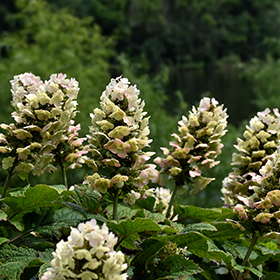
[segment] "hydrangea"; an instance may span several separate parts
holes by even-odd
[[[268,108],[265,111],[258,113],[256,117],[252,118],[243,135],[246,139],[244,140],[238,138],[235,147],[239,152],[233,154],[232,165],[235,166],[232,172],[224,179],[222,193],[223,191],[225,205],[232,208],[237,213],[240,220],[245,220],[251,224],[255,230],[273,238],[279,239],[280,225],[279,226],[280,200],[280,188],[279,181],[280,167],[279,144],[280,114],[276,108],[271,112]]]
[[[125,256],[121,251],[115,252],[113,247],[117,244],[117,239],[112,232],[110,234],[108,228],[105,223],[101,228],[97,225],[96,219],[93,219],[85,223],[80,223],[77,228],[71,228],[71,231],[67,241],[61,240],[56,246],[56,250],[53,254],[53,258],[51,262],[51,267],[49,267],[41,279],[42,280],[59,280],[74,279],[89,280],[93,279],[106,280],[123,280],[127,279],[127,274],[122,272],[127,269],[127,264],[125,263]]]
[[[84,161],[83,156],[86,152],[85,148],[82,146],[83,138],[79,139],[78,134],[79,126],[73,127],[74,122],[73,119],[76,114],[77,101],[75,100],[79,91],[78,82],[74,79],[67,79],[65,74],[55,74],[51,75],[49,80],[44,82],[37,76],[31,73],[26,73],[15,76],[11,82],[12,88],[12,101],[11,103],[15,110],[12,114],[15,122],[9,125],[3,124],[0,126],[7,131],[6,135],[0,133],[1,152],[6,154],[9,159],[13,158],[13,165],[3,162],[1,166],[5,169],[12,168],[19,173],[28,173],[32,171],[34,175],[39,175],[46,171],[51,172],[56,169],[55,165],[59,165],[63,164],[73,168],[81,165]]]
[[[279,141],[280,137],[279,133],[280,129],[280,115],[278,109],[274,109],[272,113],[268,108],[262,112],[260,112],[250,120],[243,135],[245,139],[237,138],[237,145],[233,146],[237,149],[237,152],[233,153],[232,159],[233,171],[224,179],[222,191],[225,206],[232,207],[241,202],[238,196],[250,197],[253,194],[259,196],[258,182],[253,179],[260,174],[260,170],[267,161],[267,157],[274,153],[279,145]]]
[[[214,98],[213,99],[206,97],[201,100],[198,108],[193,107],[189,114],[188,118],[183,116],[181,121],[179,121],[179,134],[172,134],[174,140],[168,144],[170,144],[170,148],[161,148],[165,157],[158,157],[154,160],[161,168],[161,172],[168,175],[169,179],[173,179],[176,185],[181,187],[188,184],[195,186],[191,193],[197,193],[206,187],[214,179],[203,177],[202,174],[203,170],[211,168],[218,164],[220,162],[215,160],[220,153],[223,146],[221,142],[221,138],[226,132],[225,128],[227,124],[227,118],[226,109],[223,109],[223,105],[220,106]]]
[[[158,177],[158,173],[155,168],[155,165],[146,163],[154,153],[152,152],[143,152],[142,149],[149,146],[152,140],[148,138],[149,132],[149,117],[145,117],[146,113],[143,110],[145,102],[138,98],[140,92],[135,86],[131,86],[127,78],[118,77],[110,82],[101,96],[100,108],[96,108],[91,115],[92,126],[90,128],[90,134],[87,136],[90,144],[90,151],[92,156],[87,161],[88,165],[93,168],[95,173],[86,177],[84,183],[88,185],[91,190],[96,190],[104,194],[108,193],[114,196],[122,195],[127,203],[132,204],[139,198],[143,188],[150,180],[155,181]]]

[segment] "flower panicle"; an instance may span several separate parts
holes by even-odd
[[[140,92],[136,86],[131,86],[127,78],[119,77],[115,79],[112,79],[101,96],[100,101],[100,108],[94,109],[91,115],[91,123],[90,132],[87,136],[90,148],[91,157],[88,156],[87,164],[92,167],[95,173],[86,177],[84,183],[88,185],[91,190],[94,189],[104,194],[108,193],[114,195],[115,193],[122,194],[126,203],[132,204],[144,193],[142,189],[150,180],[156,181],[158,177],[158,173],[154,165],[146,163],[154,153],[152,152],[144,152],[143,148],[148,147],[152,140],[148,138],[150,132],[149,127],[149,119],[144,111],[144,102],[139,97]],[[105,175],[99,173],[100,168],[108,170]]]
[[[191,193],[197,193],[206,187],[214,178],[206,178],[202,176],[203,170],[212,168],[220,162],[215,160],[220,153],[223,146],[221,142],[221,137],[226,133],[227,119],[228,116],[225,109],[223,109],[223,105],[218,105],[218,102],[213,98],[211,99],[206,97],[201,100],[198,108],[193,107],[189,114],[188,118],[184,116],[182,118],[179,122],[178,131],[180,133],[173,133],[172,136],[174,140],[169,143],[170,148],[161,148],[165,157],[157,157],[154,162],[161,167],[161,172],[167,174],[170,179],[173,179],[178,186],[183,186],[189,184],[189,183],[196,187],[194,188]]]

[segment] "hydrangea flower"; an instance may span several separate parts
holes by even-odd
[[[233,207],[241,201],[237,196],[248,197],[252,195],[259,197],[261,193],[261,189],[259,189],[259,184],[253,179],[260,174],[260,171],[266,162],[268,157],[276,151],[279,145],[280,115],[278,109],[274,109],[272,113],[268,108],[262,112],[260,112],[250,120],[243,135],[245,139],[237,138],[237,145],[233,146],[237,149],[237,152],[233,154],[232,159],[233,171],[224,179],[223,184],[222,192],[224,195],[224,204],[229,207]]]
[[[150,180],[155,181],[158,177],[158,173],[155,168],[155,164],[145,164],[154,153],[152,152],[143,152],[142,149],[149,146],[152,140],[148,139],[149,129],[149,117],[145,117],[146,113],[143,110],[145,102],[138,98],[140,92],[135,86],[131,86],[127,78],[118,77],[110,82],[101,96],[100,108],[96,108],[91,115],[92,126],[90,128],[90,133],[87,137],[90,144],[90,151],[92,156],[87,161],[88,165],[93,168],[95,173],[86,177],[84,183],[88,185],[91,190],[95,189],[101,193],[116,196],[122,195],[126,203],[133,204],[139,198],[143,188]]]
[[[1,127],[7,131],[6,135],[0,134],[1,152],[7,154],[7,158],[14,158],[13,165],[7,165],[5,161],[1,166],[5,169],[13,168],[17,172],[26,173],[33,172],[33,175],[39,175],[45,172],[51,172],[56,169],[55,165],[65,165],[71,168],[79,166],[84,162],[83,156],[87,150],[82,146],[83,138],[79,139],[78,134],[79,126],[73,127],[74,122],[73,119],[76,115],[77,101],[75,100],[79,91],[78,82],[73,78],[67,79],[65,74],[52,74],[49,80],[44,82],[37,76],[31,73],[26,73],[15,76],[11,82],[12,88],[12,101],[11,103],[15,110],[12,114],[15,122],[9,125],[2,124]]]
[[[125,262],[125,256],[121,251],[115,252],[113,247],[117,244],[117,239],[112,232],[110,234],[105,222],[101,228],[97,224],[96,220],[93,219],[85,223],[80,223],[77,228],[71,228],[71,231],[67,241],[61,240],[56,246],[56,250],[53,254],[53,258],[51,262],[51,267],[49,267],[41,279],[42,280],[58,280],[74,279],[89,280],[93,279],[106,280],[123,280],[127,279],[127,274],[122,272],[127,269],[127,265]]]
[[[212,178],[206,178],[202,176],[202,171],[213,167],[220,162],[215,160],[220,153],[223,146],[220,139],[226,132],[225,128],[227,124],[227,118],[226,109],[223,109],[223,105],[220,106],[214,98],[213,99],[206,97],[201,100],[198,108],[193,107],[189,114],[188,118],[183,116],[181,121],[179,121],[179,133],[172,134],[174,140],[168,144],[170,144],[170,148],[161,148],[165,157],[158,157],[154,160],[161,168],[161,172],[168,175],[168,178],[174,180],[176,185],[181,187],[188,184],[195,186],[191,193],[196,193],[202,190],[214,179]]]
[[[267,236],[279,239],[280,225],[279,226],[280,200],[279,172],[280,168],[279,143],[280,115],[277,108],[271,112],[268,108],[265,111],[258,113],[256,117],[252,118],[243,135],[246,139],[244,140],[238,138],[235,147],[239,152],[233,154],[232,165],[235,166],[232,172],[224,179],[222,191],[224,195],[224,201],[225,205],[232,208],[237,213],[240,220],[245,220],[253,226],[256,231],[263,233]]]

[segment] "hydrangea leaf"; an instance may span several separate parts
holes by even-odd
[[[99,220],[102,222],[106,222],[104,218],[94,214],[87,214],[87,218],[80,213],[70,208],[60,208],[62,209],[51,210],[47,212],[44,219],[41,223],[40,227],[34,230],[42,235],[53,236],[57,238],[58,239],[60,239],[62,235],[62,231],[64,228],[68,229],[72,226],[73,227],[77,226],[80,222],[84,222],[92,218],[96,218],[94,219]]]
[[[27,186],[18,192],[11,193],[11,197],[8,197],[2,200],[5,203],[11,208],[12,212],[10,216],[10,222],[16,226],[18,230],[23,230],[24,226],[22,221],[22,217],[27,213],[35,211],[41,207],[47,210],[51,206],[53,207],[58,204],[61,205],[60,201],[62,201],[63,196],[68,195],[73,195],[73,191],[68,191],[64,186],[60,185],[53,186],[43,185],[37,185],[33,187]]]
[[[195,206],[188,205],[186,206],[177,205],[174,210],[175,214],[179,214],[183,215],[183,217],[190,219],[196,219],[201,220],[205,222],[210,222],[215,221],[220,219],[231,218],[232,218],[236,215],[234,215],[232,210],[231,209],[221,208],[210,208],[212,209],[206,208],[202,208]]]
[[[276,272],[270,272],[266,275],[266,279],[273,280],[279,280],[280,278],[280,273]]]
[[[8,241],[10,240],[4,237],[0,237],[0,245]]]
[[[195,274],[203,272],[203,269],[202,269],[196,264],[192,261],[187,259],[182,255],[173,255],[168,257],[156,267],[154,272],[155,278],[156,279],[177,279],[180,277],[188,277]]]
[[[72,199],[85,210],[90,212],[95,213],[101,209],[100,200],[101,194],[96,191],[89,191],[89,189],[88,188],[84,189],[74,188],[74,192],[77,194],[74,196],[72,196]]]
[[[140,241],[140,238],[138,234],[140,232],[157,232],[162,231],[161,227],[155,222],[153,220],[145,218],[140,218],[138,217],[133,220],[129,219],[122,221],[118,223],[114,221],[110,222],[108,226],[113,229],[114,232],[118,233],[118,236],[122,246],[129,249],[136,249],[136,246],[135,241]]]
[[[1,210],[0,211],[0,222],[2,220],[6,221],[7,219],[7,214]]]
[[[217,228],[209,223],[196,223],[194,224],[190,224],[185,227],[184,232],[199,231],[217,231]]]
[[[15,245],[11,244],[10,245],[6,244],[4,245],[3,245],[0,251],[1,269],[1,273],[0,279],[15,280],[19,280],[22,273],[25,268],[28,267],[29,263],[35,259],[37,259],[37,252],[33,249],[25,247],[16,247]]]

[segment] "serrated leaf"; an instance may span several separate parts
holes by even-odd
[[[138,270],[143,270],[144,268],[147,272],[149,266],[153,261],[155,257],[158,253],[168,242],[166,241],[159,241],[155,239],[150,239],[141,244],[141,246],[142,250],[135,256],[132,262],[132,265],[137,267]]]
[[[62,203],[62,204],[68,207],[74,211],[78,212],[79,213],[84,217],[87,218],[87,214],[85,210],[81,206],[71,202],[65,201],[63,202]]]
[[[153,220],[145,218],[140,218],[138,217],[133,220],[129,219],[122,221],[118,223],[114,221],[108,223],[108,227],[112,228],[113,231],[117,233],[119,237],[119,241],[123,247],[130,249],[136,249],[135,240],[140,241],[140,238],[138,234],[140,232],[157,232],[162,231],[161,227],[155,222]]]
[[[62,209],[52,210],[48,211],[45,216],[43,221],[41,223],[40,227],[36,228],[34,231],[43,235],[52,236],[54,236],[58,239],[60,239],[62,233],[62,229],[65,228],[69,229],[71,227],[69,226],[76,227],[80,222],[84,222],[88,220],[89,219],[84,217],[84,216],[77,212],[69,208],[60,208]],[[97,216],[96,214],[95,217]]]
[[[155,275],[157,280],[164,279],[174,279],[180,277],[188,277],[195,274],[200,273],[203,271],[199,266],[192,261],[191,260],[187,260],[183,255],[173,255],[168,257],[156,267],[156,273]]]
[[[94,213],[98,212],[101,208],[100,200],[101,194],[95,190],[90,192],[88,188],[84,189],[79,189],[78,187],[73,189],[76,194],[75,196],[72,196],[72,200],[76,202],[76,204],[81,206],[84,210]]]
[[[12,194],[14,196],[3,199],[2,201],[9,205],[13,212],[13,213],[9,219],[11,223],[15,225],[19,230],[23,230],[24,226],[22,222],[22,217],[27,213],[35,211],[41,207],[47,210],[50,206],[54,206],[56,204],[61,204],[59,200],[65,195],[73,194],[73,192],[66,189],[65,186],[59,185],[54,186],[42,185],[37,185],[33,187],[27,186],[22,190]]]
[[[0,211],[0,222],[2,220],[6,221],[7,219],[7,214],[1,210]]]
[[[212,222],[220,219],[224,220],[226,218],[232,218],[234,215],[232,210],[231,209],[221,208],[211,208],[213,209],[206,208],[202,208],[195,206],[188,205],[186,206],[177,205],[174,211],[176,216],[178,214],[183,216],[186,219],[196,219],[201,220],[205,222]]]
[[[200,231],[217,231],[217,228],[209,223],[193,223],[195,224],[190,224],[186,226],[183,232]]]
[[[212,239],[219,240],[223,240],[236,237],[240,237],[239,236],[244,234],[242,230],[234,228],[235,224],[231,222],[226,222],[220,221],[222,222],[215,222],[211,224],[218,230],[216,231],[207,233],[207,237],[208,236]]]
[[[238,255],[240,259],[244,259],[247,253],[248,249],[250,245],[248,242],[248,246],[243,246],[239,244],[237,244],[233,242],[226,242],[227,246],[233,249],[235,253],[236,254]],[[259,255],[255,252],[253,250],[250,255],[250,259],[252,260],[257,258],[258,256]]]
[[[144,210],[142,209],[130,209],[132,208],[126,205],[118,204],[117,219],[119,220],[123,218],[131,218],[135,216],[139,216],[139,213],[141,217],[144,217]],[[108,215],[110,219],[112,219],[113,205],[109,205],[107,208],[107,211],[109,211],[109,215]]]
[[[0,279],[15,280],[19,280],[22,273],[25,268],[29,266],[27,265],[32,261],[37,258],[37,254],[35,250],[25,247],[16,247],[15,245],[11,244],[10,245],[6,244],[1,247],[0,253],[1,267],[1,275]]]
[[[275,255],[280,253],[280,251],[278,247],[274,242],[270,241],[271,242],[263,243],[256,245],[256,248],[261,251],[262,254],[265,255],[270,254]]]

